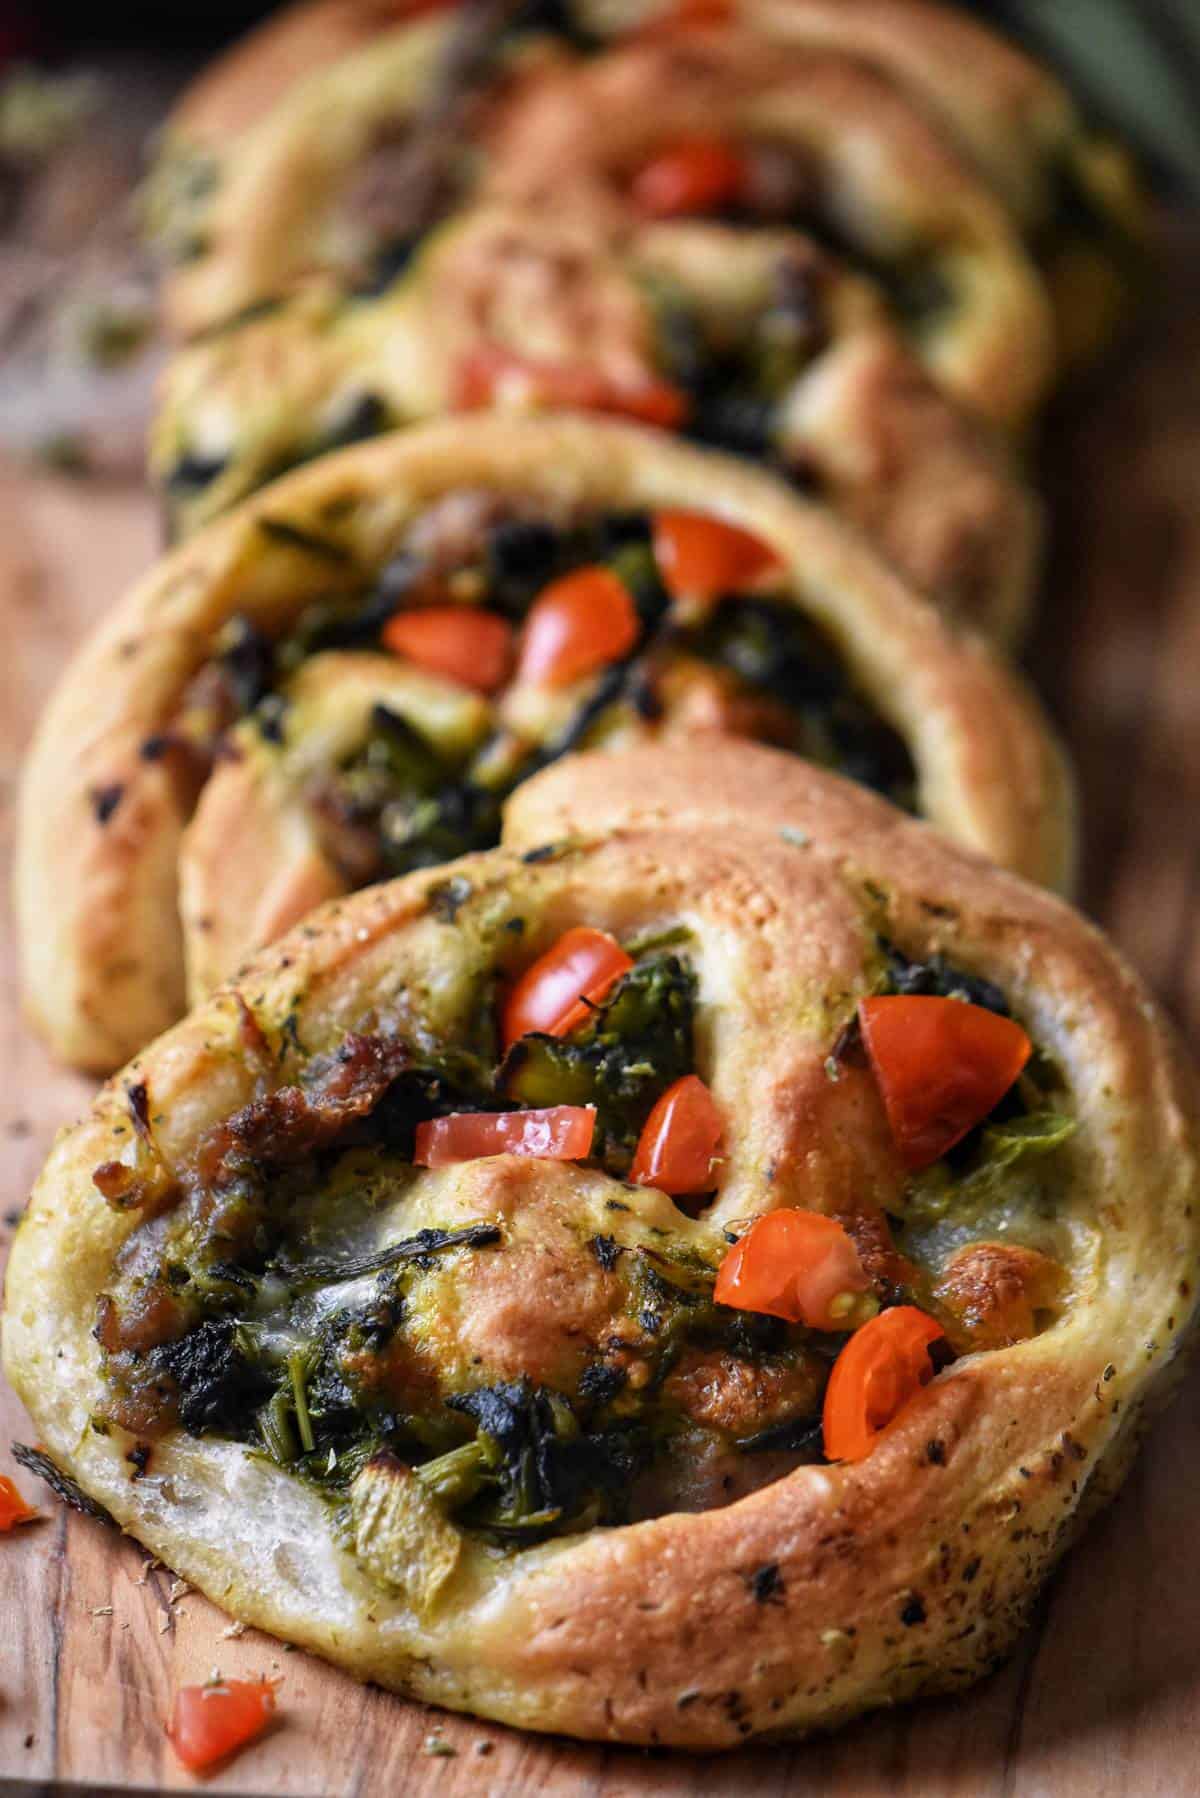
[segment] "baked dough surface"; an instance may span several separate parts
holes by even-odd
[[[31,1015],[63,1057],[99,1071],[110,1070],[182,1013],[185,981],[177,870],[183,836],[196,804],[195,784],[171,757],[147,752],[173,724],[189,682],[211,654],[214,635],[235,613],[277,633],[310,602],[359,585],[389,559],[415,514],[449,492],[482,490],[599,510],[672,506],[716,513],[762,537],[791,569],[797,603],[831,636],[858,688],[907,744],[917,772],[919,809],[952,836],[1049,886],[1069,885],[1074,857],[1074,806],[1061,755],[1032,698],[976,638],[952,630],[928,604],[917,601],[832,514],[762,473],[634,427],[570,417],[522,421],[482,416],[397,434],[323,459],[263,491],[161,562],[113,611],[71,664],[40,723],[22,782],[16,891],[26,1000]],[[305,531],[334,546],[333,557],[303,548]],[[219,839],[209,885],[222,885]]]
[[[603,1739],[714,1749],[829,1725],[870,1706],[968,1684],[1008,1649],[1043,1578],[1085,1517],[1120,1483],[1153,1399],[1166,1389],[1193,1321],[1200,1222],[1196,1099],[1190,1074],[1152,1001],[1096,931],[1054,898],[992,868],[859,789],[759,747],[696,745],[582,760],[524,788],[510,820],[513,845],[453,867],[497,929],[514,908],[532,922],[531,952],[573,922],[597,923],[623,936],[680,922],[690,930],[702,998],[699,1062],[727,1121],[726,1161],[715,1203],[693,1223],[663,1200],[587,1171],[497,1158],[420,1176],[387,1214],[387,1235],[433,1220],[495,1217],[519,1267],[530,1221],[548,1207],[590,1225],[608,1194],[636,1200],[630,1230],[658,1224],[692,1240],[779,1203],[831,1209],[870,1149],[856,1086],[825,1073],[830,1040],[869,982],[876,932],[915,957],[938,952],[1003,987],[1016,1013],[1062,1072],[1078,1132],[1063,1148],[1055,1218],[1067,1243],[1068,1296],[1050,1326],[1018,1345],[962,1357],[931,1382],[858,1464],[804,1466],[736,1502],[555,1540],[514,1555],[468,1541],[451,1580],[420,1615],[338,1545],[324,1501],[283,1471],[219,1438],[162,1437],[142,1478],[132,1480],[124,1433],[89,1427],[106,1400],[92,1324],[116,1254],[139,1220],[103,1202],[91,1174],[130,1140],[130,1087],[144,1085],[158,1156],[179,1164],[207,1129],[260,1092],[263,1062],[247,1048],[247,1007],[268,1044],[289,1016],[307,1052],[318,1053],[354,1030],[445,1029],[464,1001],[459,933],[429,898],[447,870],[413,876],[326,906],[109,1082],[85,1121],[60,1136],[13,1242],[4,1329],[5,1366],[51,1456],[153,1552],[236,1615],[326,1656],[360,1677],[513,1724]],[[530,838],[567,824],[575,836],[567,852],[528,862]]]

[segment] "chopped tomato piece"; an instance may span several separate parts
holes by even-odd
[[[34,1519],[38,1514],[35,1508],[28,1505],[17,1487],[9,1477],[0,1474],[0,1532],[6,1532],[17,1525]]]
[[[447,604],[397,612],[382,629],[382,642],[387,649],[432,672],[482,692],[491,693],[504,683],[512,663],[513,635],[511,626],[498,614],[460,605]]]
[[[777,562],[773,552],[760,539],[740,528],[701,513],[667,509],[654,514],[653,544],[656,560],[665,585],[675,598],[709,602],[750,582]]]
[[[502,1039],[505,1050],[522,1036],[535,1032],[563,1037],[586,1019],[590,1011],[634,964],[632,959],[610,934],[584,925],[570,929],[522,975],[509,994],[502,1016]]]
[[[508,403],[525,406],[572,409],[621,415],[668,430],[680,427],[688,412],[688,398],[679,388],[654,378],[618,384],[584,363],[552,363],[525,358],[498,345],[482,345],[467,353],[457,365],[451,402],[454,410],[472,410]]]
[[[745,159],[721,140],[697,137],[680,141],[646,162],[633,177],[630,192],[634,205],[644,216],[664,218],[715,211],[737,199],[743,191],[746,175]]]
[[[839,1222],[823,1214],[798,1209],[781,1209],[761,1215],[722,1260],[714,1292],[716,1301],[731,1307],[762,1312],[820,1330],[844,1330],[861,1321],[874,1310],[871,1282],[853,1241]]]
[[[417,1166],[439,1167],[506,1153],[546,1160],[576,1160],[585,1158],[591,1151],[596,1115],[595,1107],[558,1106],[550,1108],[498,1113],[460,1113],[423,1122],[416,1128],[414,1161]]]
[[[634,1183],[654,1187],[673,1196],[692,1195],[709,1191],[714,1184],[713,1165],[722,1135],[722,1119],[709,1090],[696,1075],[687,1075],[675,1081],[657,1100],[638,1139],[630,1176]]]
[[[265,1679],[231,1680],[180,1688],[176,1697],[167,1732],[181,1764],[193,1770],[203,1770],[250,1743],[265,1730],[275,1711],[275,1682]]]
[[[565,686],[627,654],[637,642],[640,627],[636,609],[628,588],[614,572],[601,566],[587,566],[563,577],[544,589],[529,611],[524,628],[517,678],[530,684],[553,687]]]
[[[834,1365],[826,1391],[823,1418],[824,1448],[829,1460],[857,1461],[869,1453],[877,1437],[936,1371],[928,1349],[945,1334],[935,1320],[915,1307],[901,1306],[882,1311],[849,1338]]]
[[[1031,1041],[1020,1025],[983,1007],[930,995],[868,997],[859,1004],[859,1018],[866,1047],[900,1157],[910,1172],[929,1166],[957,1143],[991,1111],[1015,1081],[1031,1055]]]

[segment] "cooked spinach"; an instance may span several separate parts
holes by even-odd
[[[166,476],[166,486],[170,495],[176,498],[188,498],[202,491],[219,477],[230,466],[230,458],[226,456],[202,456],[190,451],[184,451],[172,464]]]
[[[368,735],[362,747],[338,770],[321,782],[311,795],[327,852],[356,884],[387,874],[394,875],[447,862],[473,849],[491,847],[499,839],[501,796],[460,772],[460,766],[441,754],[410,721],[384,704],[373,707]]]
[[[786,254],[779,259],[768,299],[748,314],[733,337],[723,319],[719,336],[708,328],[690,297],[669,280],[653,283],[650,290],[655,306],[659,351],[664,371],[690,398],[686,433],[700,441],[768,461],[780,460],[776,441],[782,405],[790,389],[828,341],[829,328],[819,270]]]
[[[493,24],[489,37],[494,53],[529,35],[551,35],[575,50],[585,54],[600,48],[605,40],[588,26],[584,9],[570,0],[517,0],[505,7],[501,22]]]
[[[958,1223],[983,1220],[1003,1196],[1015,1169],[1049,1155],[1069,1141],[1078,1128],[1076,1120],[1046,1108],[1029,1111],[1018,1109],[1016,1115],[1001,1119],[994,1113],[941,1161],[911,1178],[905,1192],[903,1216],[907,1223],[927,1224],[946,1218]]]
[[[1044,1108],[1004,1120],[995,1120],[985,1126],[981,1146],[981,1154],[991,1168],[996,1171],[1013,1165],[1026,1158],[1047,1154],[1061,1146],[1074,1135],[1078,1127],[1077,1120],[1065,1114]]]
[[[314,453],[324,453],[365,440],[386,430],[393,421],[386,402],[378,395],[368,391],[351,396],[322,434]]]
[[[617,1520],[624,1514],[630,1480],[645,1452],[637,1430],[629,1425],[588,1432],[567,1396],[524,1379],[449,1397],[448,1407],[470,1418],[476,1425],[476,1441],[444,1459],[452,1464],[424,1463],[417,1475],[453,1509],[464,1506],[462,1521],[504,1536],[535,1534]]]
[[[150,1351],[149,1360],[155,1376],[168,1379],[177,1394],[179,1423],[190,1434],[199,1436],[215,1430],[232,1436],[243,1433],[270,1389],[270,1377],[256,1360],[249,1340],[230,1317],[209,1318],[177,1341],[162,1344]]]
[[[730,669],[752,689],[777,701],[795,721],[792,748],[869,786],[909,810],[915,803],[916,772],[905,742],[850,685],[841,653],[819,626],[796,607],[766,599],[727,597],[706,622],[683,636],[682,648],[707,660]]]
[[[278,647],[278,663],[282,673],[292,672],[309,657],[325,650],[368,647],[377,642],[381,629],[396,609],[397,601],[380,577],[380,583],[369,592],[329,598],[314,602],[303,610]]]
[[[515,517],[500,520],[489,529],[484,542],[483,559],[490,605],[512,619],[522,619],[538,593],[562,570],[565,546],[563,534],[542,520]]]
[[[396,281],[406,273],[423,240],[424,231],[418,231],[389,238],[373,250],[369,264],[355,283],[352,291],[356,298],[375,298],[382,294]]]
[[[880,938],[880,944],[886,963],[885,985],[882,990],[896,995],[925,995],[958,999],[984,1008],[1006,1017],[1011,1014],[1005,993],[995,983],[957,967],[941,954],[937,952],[924,961],[914,962],[887,940]]]
[[[301,1263],[279,1265],[276,1270],[292,1285],[320,1285],[354,1279],[407,1263],[426,1265],[431,1257],[448,1249],[490,1246],[502,1241],[502,1231],[497,1224],[477,1223],[450,1230],[423,1229],[413,1236],[390,1244],[368,1255],[338,1260],[307,1258]]]

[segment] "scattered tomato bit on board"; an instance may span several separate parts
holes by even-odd
[[[265,1731],[275,1713],[277,1680],[262,1678],[250,1680],[212,1680],[202,1685],[186,1686],[178,1690],[166,1731],[178,1760],[192,1771],[205,1770],[248,1745]]]
[[[39,1512],[28,1504],[13,1481],[8,1476],[0,1475],[0,1532],[8,1532],[18,1525],[34,1520],[39,1516]]]

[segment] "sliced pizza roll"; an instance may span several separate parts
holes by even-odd
[[[685,47],[698,26],[685,9],[633,0],[621,5],[577,3],[541,11],[501,5],[424,20],[369,0],[310,0],[285,9],[220,60],[189,90],[171,122],[151,187],[151,219],[173,269],[166,301],[177,330],[207,328],[280,293],[313,269],[354,271],[399,254],[427,217],[420,198],[433,185],[473,184],[475,173],[459,152],[497,99],[553,54],[564,66],[605,45],[648,39]],[[913,0],[732,0],[700,9],[701,21],[724,18],[744,36],[769,43],[774,60],[814,53],[852,58],[913,98],[948,138],[964,150],[1011,214],[1044,271],[1054,302],[1059,363],[1069,367],[1104,345],[1139,281],[1147,234],[1146,204],[1131,162],[1119,145],[1089,126],[1062,83],[1027,54],[955,8]]]
[[[354,299],[324,286],[178,354],[167,374],[150,457],[175,528],[186,534],[283,469],[335,444],[448,411],[482,406],[523,411],[570,405],[642,418],[771,462],[850,516],[916,588],[957,616],[1011,642],[1027,616],[1037,563],[1038,508],[1003,447],[940,391],[897,331],[876,291],[809,238],[784,228],[751,232],[721,222],[677,221],[620,228],[493,205],[469,210],[432,234],[405,272],[374,299]]]
[[[798,49],[791,54],[758,33],[717,26],[658,36],[615,48],[590,61],[556,64],[496,112],[484,134],[483,191],[583,217],[731,218],[749,227],[795,224],[823,236],[879,281],[915,349],[936,379],[965,406],[996,424],[1017,428],[1028,421],[1053,378],[1053,326],[1044,288],[1002,204],[955,145],[888,76],[851,57]]]
[[[991,856],[1052,885],[1070,879],[1074,819],[1063,761],[1034,702],[988,649],[915,598],[834,515],[766,475],[635,426],[575,417],[522,421],[484,415],[397,434],[326,458],[265,490],[158,565],[114,612],[68,670],[39,728],[22,783],[18,895],[27,1004],[60,1053],[89,1067],[112,1066],[183,1010],[186,948],[193,993],[202,992],[325,892],[338,891],[496,841],[502,800],[527,776],[579,746],[719,732],[773,742],[859,779]]]
[[[450,56],[455,29],[438,19],[396,27],[293,86],[252,130],[236,138],[195,208],[179,203],[179,190],[204,185],[187,150],[164,162],[152,190],[160,229],[185,255],[166,291],[176,328],[186,333],[235,319],[249,307],[277,300],[299,277],[324,270],[366,288],[402,263],[449,197],[473,190],[579,216],[679,216],[736,210],[755,223],[815,224],[881,279],[914,343],[939,381],[983,416],[1009,426],[1024,423],[1046,390],[1053,367],[1052,321],[1041,283],[999,201],[956,146],[886,75],[857,60],[798,48],[790,54],[766,37],[733,28],[699,29],[617,45],[589,59],[567,49],[522,55],[500,34],[484,38],[466,76]]]
[[[1200,1211],[1195,1083],[1155,1005],[1097,932],[1058,901],[986,863],[858,787],[761,746],[693,741],[549,770],[514,801],[513,842],[324,906],[123,1070],[56,1145],[12,1245],[4,1325],[4,1364],[51,1459],[127,1532],[236,1616],[380,1684],[508,1723],[605,1740],[711,1749],[828,1726],[868,1707],[967,1684],[1007,1651],[1051,1566],[1125,1473],[1152,1404],[1169,1388],[1195,1320]],[[561,815],[573,834],[532,844],[537,815]]]

